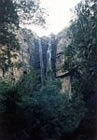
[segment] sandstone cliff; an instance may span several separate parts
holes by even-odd
[[[64,68],[65,55],[64,54],[65,48],[69,45],[70,41],[70,38],[68,36],[68,30],[63,30],[62,32],[57,35],[56,40],[56,77],[59,78],[62,84],[62,93],[67,92],[69,92],[70,97],[71,95],[71,77],[69,71],[65,71]]]
[[[71,93],[71,80],[69,72],[64,70],[64,63],[65,59],[64,52],[65,47],[67,47],[70,42],[70,39],[68,37],[68,32],[65,30],[64,30],[56,36],[53,35],[49,37],[44,37],[40,38],[41,42],[42,52],[41,52],[43,64],[43,77],[45,77],[47,76],[47,72],[49,73],[47,66],[48,64],[48,59],[49,59],[47,55],[48,51],[49,43],[51,43],[51,61],[50,59],[51,66],[51,70],[54,76],[55,74],[57,79],[58,77],[62,83],[62,93],[69,91],[70,95]],[[21,48],[20,46],[19,60],[22,62],[21,73],[26,72],[26,73],[30,71],[32,69],[39,70],[41,74],[41,64],[39,47],[39,38],[36,34],[31,32],[30,30],[24,29],[20,29],[18,32],[18,36],[20,44]],[[15,73],[16,75],[16,70]]]

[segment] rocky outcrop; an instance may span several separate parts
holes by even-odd
[[[58,34],[56,38],[56,75],[58,75],[58,76],[63,74],[64,76],[64,65],[65,57],[64,52],[66,47],[69,45],[70,41],[69,37],[68,36],[68,30],[64,30]]]
[[[65,62],[64,51],[65,47],[70,43],[70,39],[68,38],[67,31],[63,31],[56,36],[54,35],[50,35],[49,37],[45,37],[45,36],[41,38],[38,37],[37,34],[33,33],[29,30],[20,28],[17,33],[17,37],[19,41],[20,45],[20,49],[18,55],[17,55],[18,57],[14,59],[13,63],[14,62],[18,62],[17,61],[21,63],[21,67],[18,69],[19,68],[14,68],[12,74],[18,80],[23,73],[27,73],[32,69],[40,71],[41,80],[42,82],[42,78],[44,79],[48,77],[54,78],[53,77],[59,78],[62,83],[62,93],[69,91],[71,94],[71,82],[70,73],[65,71],[64,70],[64,60]],[[41,46],[41,50],[40,52],[40,48]]]
[[[52,35],[49,37],[45,37],[39,38],[36,34],[31,32],[30,30],[24,29],[20,29],[18,33],[18,36],[21,48],[20,49],[20,61],[21,61],[23,65],[22,68],[22,72],[28,72],[32,69],[39,70],[40,72],[41,77],[45,78],[48,76],[46,75],[53,74],[50,76],[53,76],[57,78],[59,78],[62,83],[62,93],[70,91],[69,92],[71,95],[71,79],[70,74],[69,72],[64,70],[64,64],[65,58],[64,53],[65,47],[67,47],[70,42],[70,39],[68,38],[67,31],[63,31],[56,36]],[[39,50],[40,44],[42,48],[41,49],[42,53],[41,51],[40,53],[40,48]],[[41,70],[41,64],[44,64],[43,65]],[[49,50],[50,45],[51,45],[51,49]],[[41,59],[40,61],[40,54],[41,53]],[[41,74],[42,71],[42,76]],[[39,41],[40,39],[40,43]],[[42,63],[41,62],[42,60]]]
[[[29,30],[20,28],[17,32],[16,35],[17,33],[17,39],[19,40],[20,48],[18,52],[17,58],[13,61],[15,62],[16,60],[20,65],[20,67],[19,68],[15,67],[13,68],[13,72],[12,72],[15,78],[15,80],[18,80],[23,73],[27,73],[28,72],[32,69],[39,69],[39,50],[38,52],[39,48],[38,50],[37,40],[38,36],[34,33],[33,33]]]
[[[70,74],[69,72],[64,70],[64,64],[65,58],[64,53],[65,47],[67,47],[70,42],[70,39],[68,38],[67,31],[63,31],[56,36],[52,35],[49,37],[44,37],[40,38],[34,33],[33,33],[29,30],[24,29],[20,29],[19,32],[18,36],[20,41],[21,46],[20,55],[21,60],[23,64],[22,70],[25,72],[27,72],[32,68],[40,71],[40,76],[42,72],[42,74],[41,78],[46,78],[48,72],[49,75],[51,73],[52,75],[50,76],[53,76],[60,79],[60,80],[62,84],[62,93],[70,91],[69,92],[70,96],[71,94],[71,79]],[[49,60],[48,52],[48,48],[50,44],[51,45],[51,49],[49,53],[51,53],[51,60]],[[42,60],[41,60],[40,59],[40,51],[39,47],[41,42],[42,52],[41,57]],[[43,67],[42,65],[42,71],[41,70],[41,63],[40,61],[42,61]],[[51,65],[51,66],[50,70],[48,67],[50,67],[47,65]],[[48,60],[50,62],[51,64],[48,64]],[[40,39],[40,44],[39,42]]]
[[[69,37],[68,36],[68,30],[65,30],[63,31],[57,35],[56,42],[56,77],[59,78],[62,84],[62,93],[67,92],[69,92],[70,97],[71,95],[71,79],[70,72],[64,70],[64,65],[65,57],[64,52],[66,47],[69,45],[70,41]]]
[[[20,44],[20,57],[21,61],[23,64],[23,70],[28,71],[32,68],[36,68],[35,69],[39,68],[39,51],[37,42],[38,38],[38,37],[34,32],[33,34],[30,30],[24,29],[20,29],[18,33],[18,36]]]
[[[42,71],[42,74],[43,72],[42,77],[46,78],[48,74],[52,74],[53,77],[56,73],[56,69],[55,65],[56,61],[56,42],[55,37],[56,36],[52,35],[49,37],[45,37],[45,36],[41,38],[39,38],[36,34],[31,32],[30,30],[24,29],[20,29],[17,36],[19,40],[20,46],[19,60],[21,61],[22,65],[21,70],[23,74],[23,72],[25,73],[29,72],[32,68],[33,69],[40,71],[40,75]],[[50,71],[49,68],[50,66],[48,65],[51,65]],[[51,46],[51,48],[49,51],[49,47]],[[40,48],[41,46],[41,50],[42,52],[40,52]],[[42,70],[41,72],[41,67],[43,67]],[[40,59],[40,54],[41,56],[41,58]],[[43,64],[43,66],[40,65]],[[43,53],[41,54],[39,53]],[[16,75],[16,72],[15,73]]]

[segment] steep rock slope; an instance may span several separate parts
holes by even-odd
[[[69,72],[66,72],[64,69],[64,63],[65,59],[64,52],[65,47],[67,47],[70,42],[70,40],[68,36],[68,31],[66,30],[64,30],[61,32],[56,36],[52,35],[48,37],[43,36],[45,37],[39,38],[34,32],[33,34],[30,30],[24,29],[20,29],[18,33],[18,37],[20,42],[21,49],[20,50],[20,61],[21,61],[23,65],[21,69],[23,73],[27,72],[26,73],[33,69],[40,71],[41,82],[42,81],[47,77],[55,77],[60,79],[62,83],[62,92],[69,91],[71,94],[71,80]],[[41,46],[41,50],[40,48]]]
[[[69,44],[70,43],[70,39],[68,35],[68,29],[67,29],[65,30],[64,30],[57,35],[56,40],[56,77],[59,78],[62,84],[62,93],[67,92],[69,92],[70,93],[70,97],[71,95],[71,77],[69,72],[64,70],[64,65],[65,57],[64,53],[65,49]]]
[[[22,65],[21,70],[23,74],[23,72],[25,73],[29,72],[32,69],[40,71],[41,79],[43,78],[44,79],[49,76],[51,75],[51,77],[55,76],[56,72],[56,66],[55,68],[56,58],[56,42],[55,37],[56,36],[52,35],[48,37],[44,37],[46,36],[41,37],[41,38],[36,35],[36,34],[31,32],[30,30],[24,29],[20,29],[18,32],[17,36],[19,40],[20,46],[19,60],[21,61]]]
[[[29,71],[32,67],[33,68],[37,69],[39,66],[39,51],[37,42],[38,38],[38,37],[34,32],[33,34],[30,30],[24,29],[20,29],[18,33],[18,36],[21,48],[20,46],[20,58],[23,64],[23,68],[25,71]]]

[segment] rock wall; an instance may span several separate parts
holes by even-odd
[[[55,41],[56,43],[55,37],[56,36],[52,35],[49,37],[45,37],[45,36],[41,38],[39,38],[36,34],[31,32],[30,30],[24,29],[20,29],[18,32],[17,36],[19,40],[20,46],[20,48],[19,59],[22,64],[21,71],[25,73],[29,72],[32,68],[33,69],[37,70],[41,72],[40,59],[39,44],[39,40],[41,40],[42,52],[43,61],[44,67],[44,77],[48,76],[47,75],[47,64],[48,66],[47,61],[48,61],[47,54],[49,44],[49,40],[51,40],[51,64],[53,76],[56,72],[56,66],[55,68],[56,59],[56,45]],[[16,75],[16,70],[15,73]]]
[[[18,33],[18,36],[21,48],[20,46],[20,59],[23,64],[23,70],[28,72],[31,68],[35,69],[39,68],[39,51],[37,41],[38,37],[34,32],[33,34],[30,30],[24,29],[20,29]]]
[[[59,78],[62,84],[62,93],[67,92],[69,92],[70,97],[71,95],[71,77],[69,72],[64,70],[64,65],[65,57],[64,52],[66,47],[69,45],[70,41],[69,37],[68,36],[68,30],[63,30],[62,32],[57,35],[56,40],[56,77]]]
[[[18,66],[14,66],[11,70],[6,73],[6,77],[8,75],[9,77],[9,74],[12,78],[13,79],[17,81],[23,74],[24,73],[28,73],[31,69],[35,69],[35,70],[40,68],[39,65],[40,61],[39,63],[39,49],[38,49],[39,47],[37,42],[38,38],[38,36],[34,33],[33,33],[29,30],[20,28],[16,33],[17,36],[16,36],[19,42],[20,46],[20,48],[18,52],[17,51],[17,55],[13,60],[12,58],[12,63],[15,64],[17,63]],[[0,75],[2,78],[2,72],[0,72],[1,75]]]
[[[65,47],[67,47],[69,45],[70,41],[67,34],[68,34],[67,30],[64,30],[56,36],[53,35],[49,37],[45,37],[40,38],[41,40],[42,50],[44,69],[44,77],[46,77],[47,65],[47,54],[49,39],[51,39],[51,45],[52,49],[51,53],[52,55],[51,60],[53,72],[51,73],[55,74],[56,78],[59,78],[62,84],[62,93],[67,92],[69,91],[69,95],[71,95],[71,80],[70,73],[64,70],[64,64],[65,58],[64,53]],[[20,41],[21,47],[20,53],[21,61],[23,62],[23,66],[22,69],[27,72],[32,68],[36,70],[40,70],[42,68],[40,68],[39,45],[39,37],[34,33],[33,33],[29,30],[24,29],[20,29],[19,31],[19,35],[18,36]]]
[[[41,42],[42,50],[42,55],[44,68],[43,73],[44,71],[44,78],[49,77],[54,77],[59,78],[62,83],[62,93],[69,91],[71,94],[71,80],[69,72],[64,71],[64,60],[65,62],[64,51],[65,47],[70,43],[70,39],[68,38],[67,31],[62,31],[62,32],[57,35],[58,36],[52,35],[48,37],[43,36],[45,37],[40,38]],[[19,41],[20,45],[20,49],[18,55],[17,55],[18,57],[13,60],[13,62],[17,62],[17,61],[21,63],[22,64],[20,68],[14,68],[13,71],[12,76],[15,77],[15,80],[18,80],[23,73],[27,73],[32,69],[40,71],[40,76],[41,74],[40,58],[39,45],[39,37],[34,33],[33,33],[29,30],[20,28],[17,33],[17,37]],[[50,63],[51,67],[48,71],[48,61],[49,57],[47,56],[48,54],[49,43],[51,43],[51,59],[50,57],[51,65]],[[49,71],[50,70],[52,71]]]
[[[46,78],[47,64],[47,53],[49,41],[50,38],[51,40],[51,48],[52,46],[51,55],[51,63],[53,71],[52,73],[55,74],[56,78],[59,78],[62,83],[62,93],[70,91],[69,92],[71,95],[71,78],[69,72],[65,71],[64,68],[64,63],[65,59],[64,52],[65,47],[67,47],[70,42],[70,39],[68,38],[67,31],[63,31],[56,36],[56,37],[53,35],[48,38],[49,37],[44,37],[40,38],[41,40],[42,50],[44,69],[44,75]],[[39,42],[39,38],[36,34],[31,32],[30,30],[24,29],[20,29],[18,33],[18,36],[21,48],[20,49],[20,60],[23,64],[22,68],[22,72],[28,72],[32,69],[39,70],[41,69],[40,66]]]

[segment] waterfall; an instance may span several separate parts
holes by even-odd
[[[41,78],[41,82],[43,85],[44,81],[44,67],[43,56],[43,52],[42,48],[41,39],[39,37],[39,50],[40,62],[40,68]]]
[[[52,70],[52,64],[51,60],[52,56],[52,50],[51,43],[51,39],[49,39],[48,44],[47,57],[47,75],[50,74],[51,76]]]
[[[42,86],[44,83],[44,81],[46,77],[50,77],[48,78],[52,79],[52,71],[53,73],[52,66],[52,44],[51,37],[48,41],[48,47],[47,46],[43,46],[45,47],[47,47],[47,49],[45,52],[45,48],[43,51],[43,47],[41,41],[41,40],[40,38],[38,42],[39,44],[39,50],[40,64],[40,68],[41,80]],[[47,57],[44,57],[45,58],[47,59],[43,60],[43,55],[43,54]],[[46,65],[45,63],[46,61]]]

